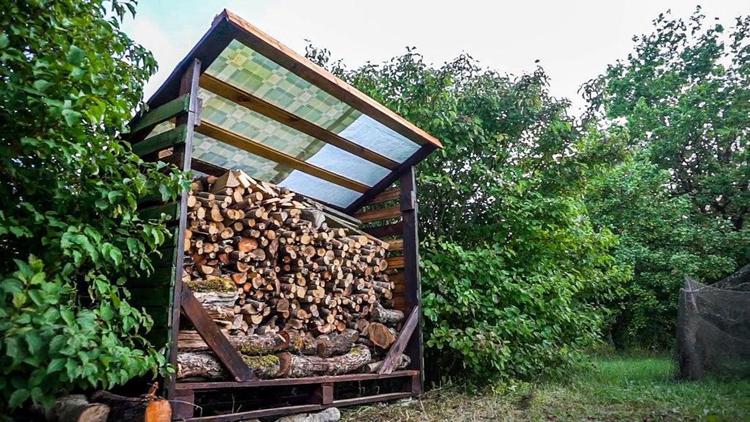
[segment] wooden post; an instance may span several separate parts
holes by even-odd
[[[176,122],[178,126],[182,124],[186,125],[185,136],[185,142],[175,147],[173,155],[175,162],[183,171],[189,171],[191,167],[194,127],[199,121],[199,100],[198,96],[199,80],[201,69],[201,62],[195,59],[183,75],[178,95],[190,94],[190,103],[188,112],[178,117]],[[177,345],[181,308],[180,304],[181,296],[184,255],[184,237],[187,226],[187,191],[184,191],[180,197],[179,206],[179,219],[176,243],[174,282],[172,296],[172,305],[170,310],[171,328],[168,342],[169,346],[169,362],[175,369],[177,364]],[[169,400],[175,399],[175,387],[176,377],[175,372],[166,379],[167,396]]]
[[[400,178],[400,187],[401,191],[400,202],[403,224],[403,238],[404,272],[406,287],[405,296],[408,314],[416,308],[421,309],[421,284],[419,263],[418,215],[416,193],[415,166],[411,166]],[[417,316],[416,326],[406,348],[406,354],[411,358],[412,368],[420,371],[419,382],[413,382],[412,394],[417,396],[422,394],[424,377],[423,370],[423,348],[422,343],[421,314]]]
[[[195,395],[193,390],[176,390],[175,395],[171,403],[173,411],[173,419],[178,420],[193,418],[194,412]]]

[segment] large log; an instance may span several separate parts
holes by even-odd
[[[283,332],[260,335],[230,334],[225,330],[223,332],[232,346],[243,354],[250,355],[264,355],[287,350],[289,345],[289,335]],[[191,330],[180,330],[178,340],[178,349],[181,351],[208,351],[209,347],[200,336],[197,331]]]
[[[384,360],[381,360],[369,363],[362,368],[362,372],[367,373],[377,373],[383,365]],[[411,359],[407,355],[403,354],[398,358],[396,365],[394,369],[402,369],[407,367],[411,363]]]
[[[177,379],[185,379],[194,378],[211,380],[226,379],[228,375],[217,358],[212,353],[204,352],[180,352],[178,355],[178,362]],[[244,362],[253,372],[259,378],[271,378],[283,376],[280,367],[280,358],[274,355],[266,355],[262,356],[242,356]]]
[[[382,323],[386,325],[394,326],[398,323],[404,319],[404,314],[402,311],[393,309],[387,309],[378,303],[371,312],[372,318],[374,321]]]
[[[287,377],[306,377],[318,375],[337,375],[349,373],[357,370],[369,362],[371,358],[371,354],[368,348],[361,346],[356,346],[348,353],[343,355],[327,358],[323,358],[316,356],[311,356],[295,355],[288,353],[279,354],[279,358],[281,362],[281,372]]]
[[[360,335],[356,330],[348,329],[343,332],[334,334],[321,336],[316,339],[316,354],[320,357],[329,357],[348,353]]]
[[[368,325],[368,337],[371,342],[377,346],[384,349],[388,348],[396,339],[396,337],[390,329],[386,326],[380,323],[375,322]]]
[[[89,402],[85,396],[80,394],[63,396],[56,400],[52,408],[47,412],[46,417],[49,420],[59,422],[106,422],[111,409],[107,404]]]

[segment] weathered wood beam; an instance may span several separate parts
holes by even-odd
[[[187,112],[191,102],[191,98],[189,94],[185,94],[154,109],[146,113],[140,118],[134,121],[131,126],[131,134],[135,134],[143,130],[154,126],[182,113]]]
[[[366,205],[372,205],[381,203],[392,200],[397,200],[400,196],[400,190],[397,186],[386,190],[378,194],[369,201]]]
[[[372,162],[388,169],[394,169],[400,164],[388,158],[363,146],[359,145],[270,103],[250,93],[216,78],[204,72],[200,80],[201,87],[211,92],[262,115],[299,131],[305,134]]]
[[[381,374],[389,374],[393,372],[398,362],[398,358],[402,355],[418,324],[420,307],[416,305],[412,310],[402,328],[396,341],[391,346],[378,373]]]
[[[240,355],[233,347],[208,314],[201,303],[196,299],[191,290],[187,287],[183,285],[181,293],[181,304],[182,310],[195,327],[196,330],[211,350],[234,378],[238,381],[246,381],[255,377],[249,367],[245,364]]]
[[[301,160],[274,149],[259,142],[227,130],[204,120],[200,125],[196,127],[196,131],[204,135],[262,157],[298,170],[313,176],[317,177],[358,192],[363,193],[370,189],[368,186]]]
[[[355,214],[355,216],[363,223],[367,223],[375,221],[390,219],[400,217],[401,213],[400,207],[397,205],[393,207],[384,208],[366,211]]]

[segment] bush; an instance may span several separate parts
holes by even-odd
[[[72,389],[110,387],[164,366],[164,358],[141,337],[152,326],[148,315],[128,304],[128,292],[123,286],[125,278],[146,274],[151,268],[149,254],[165,241],[167,233],[160,221],[141,221],[136,212],[138,199],[157,193],[164,198],[173,197],[185,183],[181,174],[174,171],[159,172],[157,165],[144,163],[118,138],[141,100],[143,84],[156,68],[151,54],[133,42],[118,27],[126,11],[134,11],[134,1],[43,1],[14,2],[5,0],[0,7],[0,241],[3,252],[0,264],[0,331],[4,334],[0,346],[0,409],[17,407],[29,401],[47,404],[53,397]]]

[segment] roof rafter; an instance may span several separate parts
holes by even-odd
[[[216,140],[233,146],[262,157],[287,166],[346,188],[362,193],[366,192],[371,188],[368,186],[301,160],[272,148],[250,138],[248,138],[215,125],[203,119],[200,125],[195,128],[195,131]]]
[[[354,143],[338,135],[283,109],[272,104],[248,92],[204,72],[200,79],[200,86],[205,89],[237,104],[319,140],[329,144],[391,170],[395,169],[400,164],[363,146]]]

